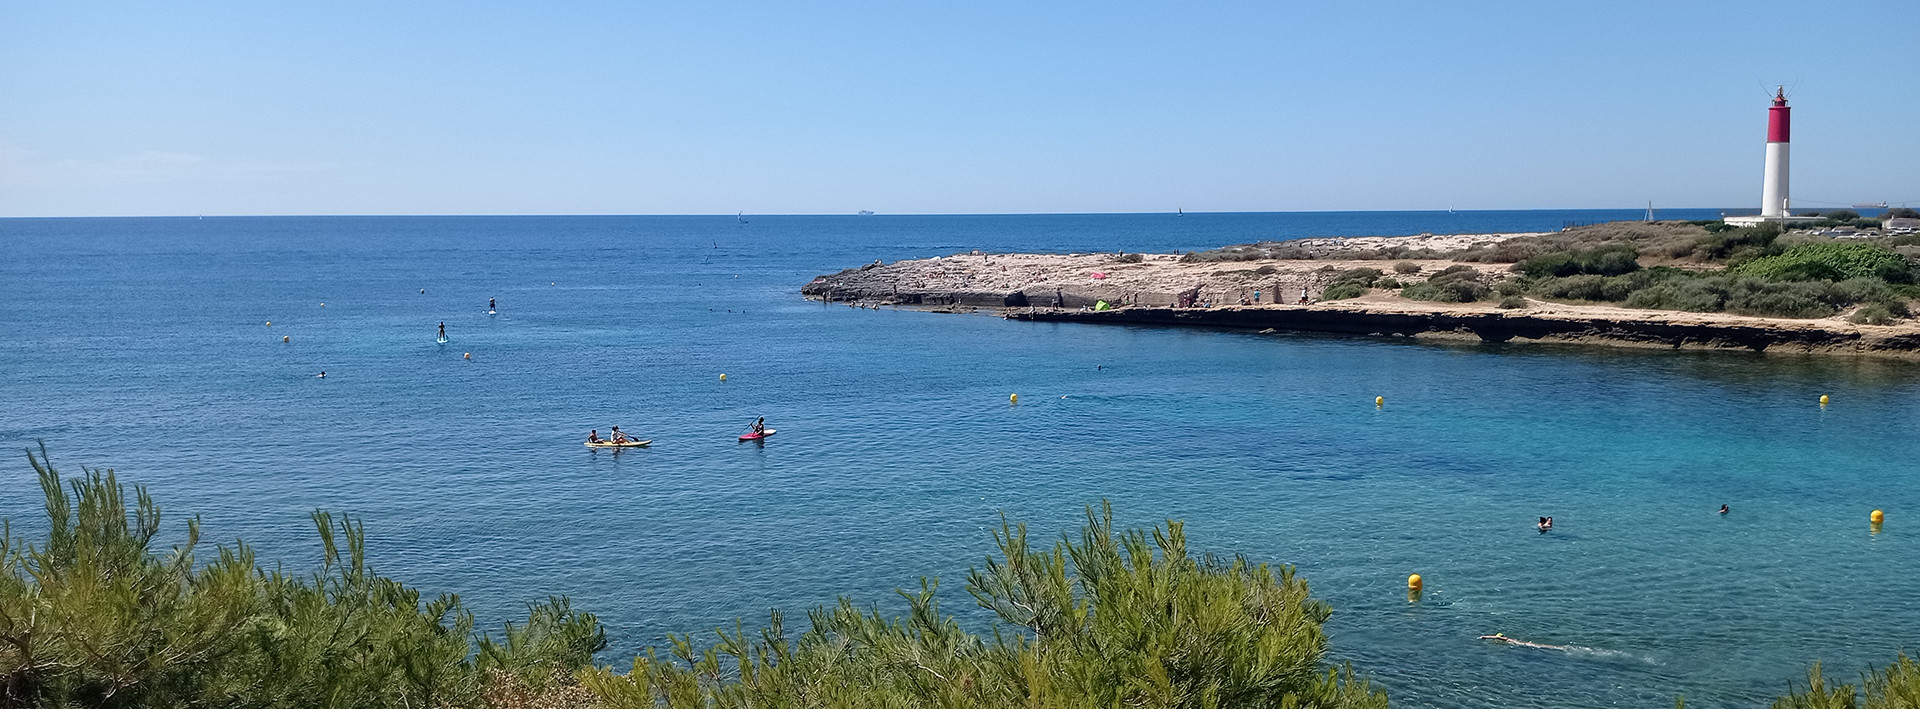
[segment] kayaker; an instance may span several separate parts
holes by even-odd
[[[597,428],[591,431],[587,440],[588,443],[600,443],[601,441],[597,433]]]

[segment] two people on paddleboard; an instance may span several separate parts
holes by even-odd
[[[612,426],[610,442],[615,443],[623,443],[632,440],[629,436],[620,430],[620,426]],[[591,431],[587,440],[588,443],[596,443],[605,442],[598,435],[597,428]]]

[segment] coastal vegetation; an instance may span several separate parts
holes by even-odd
[[[808,628],[794,636],[776,611],[765,628],[720,630],[705,644],[686,634],[638,655],[626,673],[595,664],[608,639],[595,617],[558,598],[532,604],[526,620],[483,633],[456,595],[426,598],[417,590],[368,568],[364,529],[356,521],[316,512],[313,519],[324,550],[318,570],[305,576],[264,569],[244,543],[199,556],[200,526],[190,518],[179,545],[161,550],[161,509],[141,487],[128,492],[110,470],[62,480],[43,451],[27,455],[45,493],[45,537],[29,543],[7,519],[0,545],[0,662],[6,707],[604,707],[610,709],[724,707],[1387,707],[1387,698],[1351,669],[1327,666],[1324,624],[1331,612],[1289,568],[1191,553],[1178,521],[1146,530],[1115,530],[1108,508],[1089,509],[1080,533],[1041,547],[1030,543],[1026,526],[1004,522],[994,536],[1000,553],[967,575],[966,591],[991,618],[983,635],[942,610],[931,578],[903,595],[907,611],[892,616],[845,599],[808,613]]]
[[[993,535],[999,553],[968,573],[966,592],[991,619],[976,633],[942,609],[933,578],[901,594],[907,609],[893,616],[847,598],[809,612],[807,628],[792,636],[780,611],[761,630],[719,629],[707,643],[685,634],[641,652],[624,672],[598,662],[609,641],[597,619],[558,597],[531,604],[526,620],[483,633],[456,595],[425,598],[418,590],[369,569],[364,528],[350,519],[314,514],[323,551],[317,571],[303,576],[262,568],[244,542],[199,558],[198,519],[188,519],[179,545],[161,551],[162,511],[143,488],[126,489],[111,470],[63,479],[40,452],[28,455],[45,495],[45,535],[29,544],[6,519],[0,542],[0,657],[5,707],[402,707],[498,709],[701,709],[739,707],[1299,707],[1385,709],[1388,697],[1350,667],[1329,666],[1324,625],[1332,612],[1290,568],[1192,553],[1179,521],[1147,529],[1115,530],[1109,507],[1089,508],[1080,530],[1045,547],[1031,543],[1026,525],[1004,522]],[[1772,705],[1776,709],[1893,709],[1920,706],[1920,664],[1905,656],[1849,685],[1826,678],[1819,664]]]

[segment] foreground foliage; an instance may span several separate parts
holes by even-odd
[[[667,651],[647,649],[624,675],[591,664],[608,640],[595,619],[559,598],[531,606],[528,618],[493,635],[475,633],[473,617],[452,594],[424,600],[419,591],[368,570],[362,526],[319,512],[313,516],[324,550],[319,570],[305,577],[261,570],[244,543],[198,559],[199,523],[190,519],[181,545],[159,551],[160,509],[140,487],[130,505],[112,471],[91,471],[66,482],[43,458],[28,454],[46,498],[47,538],[35,544],[18,538],[8,520],[0,542],[0,662],[6,707],[1006,707],[1386,707],[1386,697],[1360,678],[1324,667],[1326,604],[1313,599],[1291,568],[1190,555],[1181,524],[1116,533],[1108,510],[1090,511],[1077,539],[1064,537],[1047,549],[1030,546],[1025,526],[1004,524],[995,536],[1001,553],[968,575],[967,592],[993,616],[985,635],[970,632],[939,607],[933,579],[905,594],[907,613],[892,617],[845,599],[809,614],[809,629],[791,638],[777,611],[766,629],[722,631],[704,648],[690,636],[673,637]]]
[[[1881,670],[1865,672],[1860,685],[1831,683],[1824,675],[1820,663],[1814,663],[1804,686],[1789,686],[1790,692],[1773,703],[1773,709],[1920,709],[1920,665],[1902,652],[1892,664]]]
[[[575,612],[563,598],[533,606],[526,624],[509,624],[500,640],[473,634],[473,617],[454,595],[423,601],[419,591],[367,570],[362,527],[318,512],[313,518],[325,550],[320,569],[307,577],[262,571],[246,545],[222,548],[204,564],[195,554],[200,534],[198,520],[189,520],[184,541],[165,553],[152,548],[161,523],[160,508],[138,487],[131,508],[112,472],[91,471],[64,484],[43,453],[29,456],[46,498],[46,540],[31,545],[16,537],[9,519],[0,540],[0,670],[5,672],[6,707],[284,707],[299,706],[404,707],[466,706],[475,703],[486,675],[537,685],[585,666],[607,642],[593,615]]]

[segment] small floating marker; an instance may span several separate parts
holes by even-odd
[[[719,375],[719,380],[725,382],[723,381],[727,381],[727,374],[723,373]]]
[[[467,360],[471,360],[471,356],[470,352],[468,353],[463,353],[463,359]]]
[[[326,303],[325,302],[321,302],[319,306],[323,308],[326,307]]]
[[[290,336],[283,336],[283,343],[290,343]]]
[[[266,321],[266,326],[271,327],[272,325],[272,321]]]
[[[1384,405],[1384,396],[1376,396],[1375,400],[1376,408],[1382,408]]]
[[[1415,573],[1410,575],[1407,579],[1407,587],[1410,592],[1417,592],[1423,589],[1423,577],[1419,574]]]
[[[1828,406],[1830,400],[1828,395],[1823,395],[1820,396],[1819,402],[1822,407]]]
[[[422,294],[423,294],[426,292],[424,288],[423,288],[418,291]]]
[[[1009,400],[1010,404],[1017,404],[1019,399],[1017,392],[1009,395]]]
[[[1882,510],[1876,509],[1870,513],[1870,522],[1876,525],[1881,524],[1884,520],[1884,514]]]

